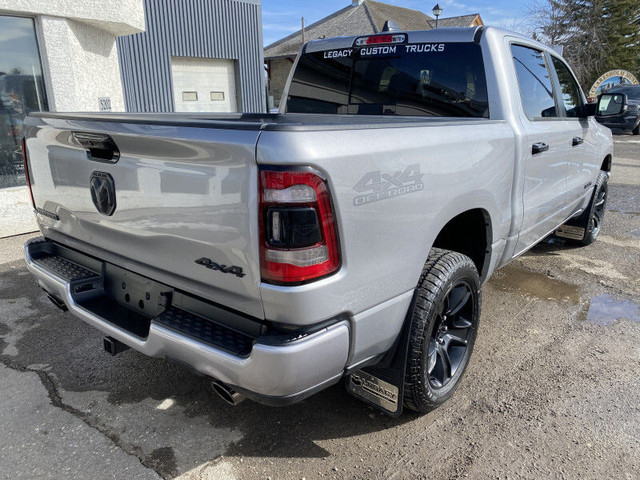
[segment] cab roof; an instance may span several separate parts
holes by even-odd
[[[408,43],[421,43],[450,42],[461,43],[479,41],[482,35],[488,35],[502,37],[513,37],[523,41],[542,50],[553,51],[550,47],[516,32],[494,27],[477,26],[475,27],[442,27],[436,29],[404,32],[400,31],[384,32],[375,35],[392,34],[398,34],[402,33],[408,35]],[[346,36],[315,40],[308,42],[305,46],[305,52],[313,52],[338,49],[351,48],[357,38],[365,37],[374,35],[358,35],[360,36]]]

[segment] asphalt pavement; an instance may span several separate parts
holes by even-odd
[[[350,478],[566,478],[571,479],[640,478],[640,154],[640,136],[616,135],[615,156],[610,185],[608,209],[599,241],[581,249],[559,242],[545,242],[494,274],[484,289],[483,312],[474,354],[460,388],[448,403],[427,415],[406,414],[394,420],[360,403],[335,386],[291,407],[275,409],[247,401],[232,409],[211,392],[208,380],[167,361],[149,358],[130,350],[112,358],[102,351],[101,334],[75,318],[54,308],[25,269],[20,246],[29,236],[9,237],[0,241],[0,479],[85,478],[275,479]]]

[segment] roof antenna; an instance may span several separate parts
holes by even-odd
[[[387,20],[384,25],[382,29],[382,32],[388,32],[401,31],[401,28],[392,20]]]

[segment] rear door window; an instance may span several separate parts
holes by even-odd
[[[557,111],[550,72],[547,66],[543,53],[535,49],[518,45],[512,45],[511,48],[517,76],[522,101],[525,114],[531,119],[551,118],[559,116]]]

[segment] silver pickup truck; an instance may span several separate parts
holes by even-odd
[[[104,348],[113,355],[129,347],[150,356],[168,358],[210,376],[215,390],[232,405],[246,397],[272,406],[293,403],[344,379],[349,393],[395,416],[405,407],[425,413],[452,396],[472,353],[480,315],[481,285],[497,269],[551,234],[582,244],[594,242],[601,228],[613,150],[610,130],[593,120],[597,105],[589,105],[568,66],[556,52],[542,44],[500,29],[482,27],[409,32],[388,31],[370,36],[325,39],[307,43],[296,60],[279,114],[32,114],[26,121],[25,165],[42,237],[24,245],[28,267],[52,302],[105,333]]]

